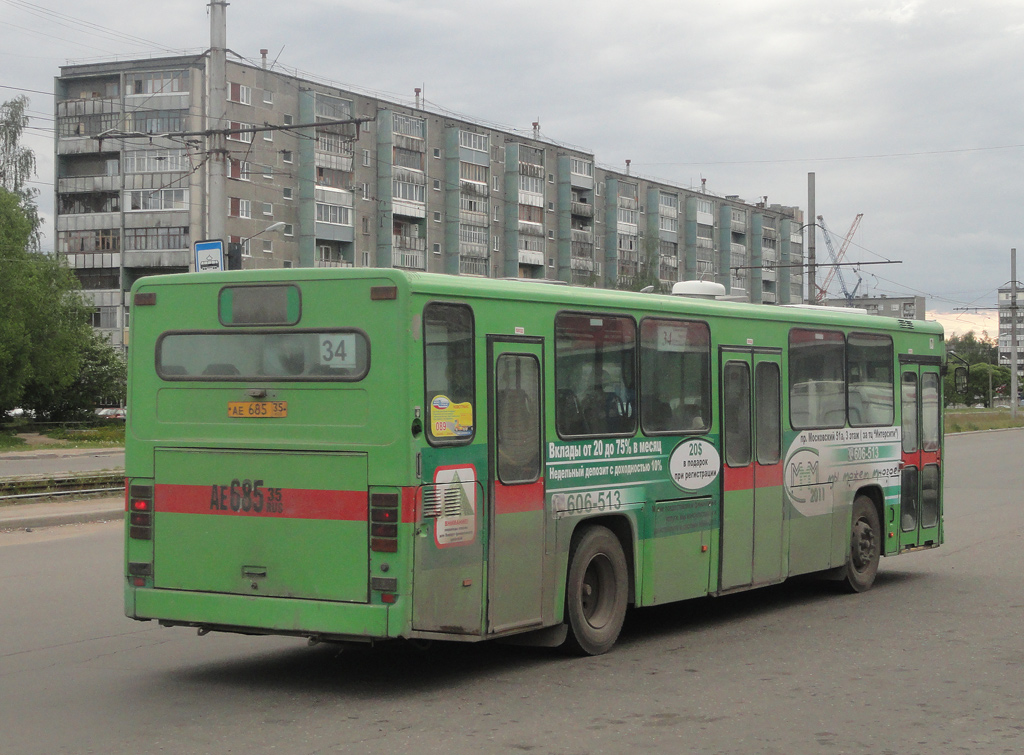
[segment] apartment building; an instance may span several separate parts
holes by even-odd
[[[998,288],[998,308],[999,324],[998,347],[998,363],[1009,367],[1011,363],[1012,332],[1014,311],[1016,315],[1017,365],[1019,375],[1024,375],[1024,290],[1017,289],[1016,294],[1016,306],[1015,311],[1011,306],[1014,302],[1014,295],[1010,286]]]
[[[583,286],[630,287],[655,279],[664,287],[681,280],[704,279],[723,283],[734,298],[771,305],[803,301],[804,217],[799,208],[721,197],[599,165],[594,154],[540,138],[536,129],[527,135],[428,110],[418,100],[402,104],[262,67],[228,61],[226,110],[228,199],[225,242],[241,244],[243,268],[376,266],[475,276],[547,278]],[[124,347],[130,313],[124,294],[139,276],[194,270],[193,243],[207,239],[209,149],[207,57],[185,56],[65,66],[55,83],[56,249],[76,272],[95,308],[93,325]]]
[[[850,304],[845,298],[827,299],[822,303],[828,306],[845,307],[849,306],[866,310],[868,314],[906,319],[926,320],[926,299],[922,296],[890,296],[882,295],[875,297],[862,295],[855,297]]]

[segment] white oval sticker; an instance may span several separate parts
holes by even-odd
[[[720,456],[714,445],[702,439],[684,440],[673,451],[669,460],[669,469],[674,483],[683,490],[696,491],[703,489],[717,480],[720,468]]]

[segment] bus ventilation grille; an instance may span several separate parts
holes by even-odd
[[[462,493],[461,486],[455,485],[445,485],[443,486],[425,486],[422,490],[422,510],[424,518],[433,518],[459,516],[462,510]]]

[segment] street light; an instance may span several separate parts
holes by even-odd
[[[282,230],[287,224],[282,221],[278,221],[256,233],[238,242],[229,243],[228,247],[227,270],[237,270],[242,269],[241,262],[241,253],[244,244],[250,240],[264,233]]]

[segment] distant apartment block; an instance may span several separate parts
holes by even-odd
[[[663,286],[695,278],[721,282],[732,296],[770,305],[803,301],[804,230],[802,209],[717,196],[600,166],[594,154],[541,139],[366,94],[349,91],[262,67],[229,62],[227,116],[229,169],[226,243],[241,243],[243,268],[320,267],[390,267],[462,275],[556,279],[581,286],[628,287],[654,274]],[[201,55],[65,66],[56,80],[56,248],[78,275],[95,308],[93,324],[123,346],[130,313],[123,294],[139,276],[192,270],[192,243],[207,238],[207,141],[207,59]],[[362,119],[359,124],[308,126],[346,119]],[[262,232],[280,221],[281,231]]]
[[[999,317],[998,358],[999,364],[1009,367],[1011,363],[1011,355],[1013,312],[1011,305],[1013,301],[1013,294],[1009,286],[998,289],[998,313]],[[1024,374],[1024,291],[1018,289],[1016,293],[1016,332],[1018,363],[1018,374]]]
[[[921,296],[891,297],[884,296],[874,297],[863,295],[854,298],[851,304],[845,298],[829,299],[823,302],[826,306],[845,307],[849,306],[866,310],[868,314],[898,318],[922,320],[926,319],[926,298]]]

